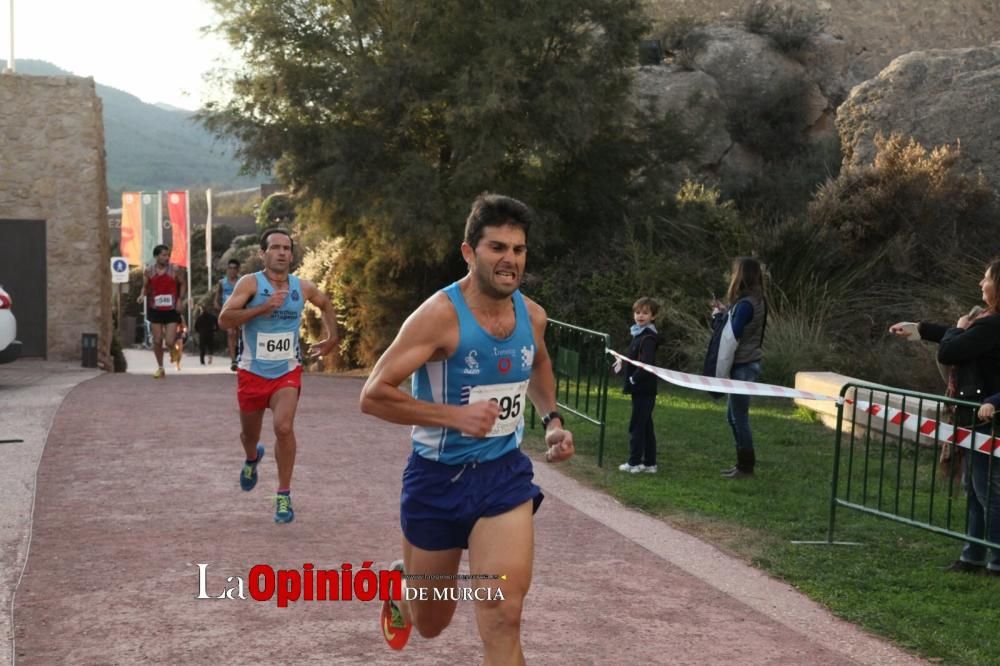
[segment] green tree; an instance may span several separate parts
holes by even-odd
[[[266,198],[261,204],[257,213],[256,223],[258,231],[262,232],[269,227],[276,226],[289,227],[295,218],[294,200],[287,193],[275,193]]]
[[[240,141],[239,156],[250,169],[274,167],[278,177],[305,201],[323,201],[322,220],[331,234],[345,238],[340,259],[363,269],[351,276],[352,312],[371,312],[370,298],[392,303],[391,320],[372,322],[388,333],[365,340],[364,360],[379,352],[409,308],[462,269],[456,248],[469,202],[482,190],[498,191],[525,199],[540,211],[542,222],[532,233],[534,249],[563,238],[600,240],[599,230],[621,222],[634,189],[658,182],[644,168],[650,149],[636,149],[636,116],[628,112],[629,65],[634,64],[644,23],[639,0],[449,0],[438,2],[315,0],[212,0],[222,21],[219,30],[242,55],[243,68],[219,74],[230,98],[202,109],[201,117],[214,132]]]

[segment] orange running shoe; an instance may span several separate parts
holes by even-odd
[[[384,600],[380,616],[380,624],[383,636],[389,647],[395,650],[401,650],[406,644],[412,630],[412,624],[405,620],[397,604],[391,600]],[[389,569],[403,571],[403,560],[396,560],[390,565]]]

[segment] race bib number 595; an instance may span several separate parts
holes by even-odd
[[[528,381],[513,383],[476,386],[470,388],[469,404],[485,400],[497,402],[500,411],[493,428],[486,437],[504,436],[514,433],[522,419],[526,403],[526,397]]]

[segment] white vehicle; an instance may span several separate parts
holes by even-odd
[[[11,299],[8,293],[0,286],[0,363],[7,363],[15,360],[20,354],[21,343],[16,340],[16,321],[11,310]]]

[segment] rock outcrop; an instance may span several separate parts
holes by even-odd
[[[994,188],[1000,187],[1000,41],[990,46],[949,50],[930,50],[910,53],[895,59],[877,76],[855,87],[846,101],[838,110],[837,123],[843,147],[845,166],[871,163],[875,154],[874,138],[879,133],[886,135],[897,133],[913,138],[926,147],[960,144],[959,168],[971,173],[981,170]]]
[[[848,70],[849,84],[854,85],[874,76],[895,58],[909,52],[934,48],[952,49],[988,45],[1000,35],[1000,14],[996,0],[821,0],[790,0],[789,4],[802,11],[816,13],[825,23],[825,32],[843,37],[850,60]],[[748,0],[643,0],[644,7],[654,22],[654,29],[682,16],[697,18],[710,22],[739,19]]]
[[[634,71],[633,94],[640,105],[650,106],[659,113],[673,112],[680,120],[682,127],[701,147],[700,153],[683,167],[691,175],[721,175],[732,184],[749,180],[763,167],[762,150],[766,147],[743,144],[733,130],[734,114],[752,114],[753,110],[794,93],[794,103],[801,109],[797,126],[790,128],[790,141],[816,140],[836,137],[834,119],[836,107],[847,95],[846,54],[844,41],[821,33],[803,50],[794,54],[783,53],[767,37],[749,32],[736,25],[714,25],[695,29],[687,43],[682,66],[676,61],[656,66],[641,66]],[[743,122],[765,122],[750,117]]]

